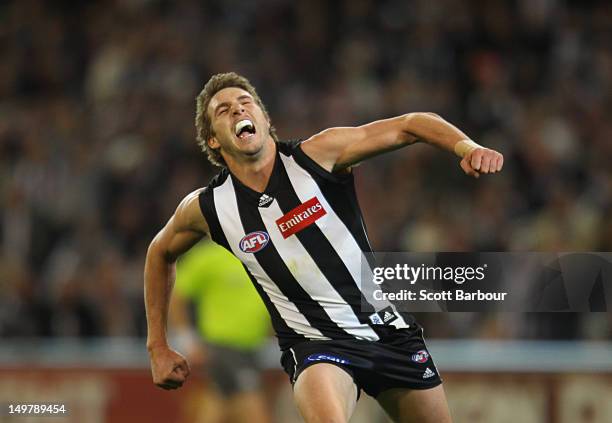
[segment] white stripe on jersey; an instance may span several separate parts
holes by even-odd
[[[231,176],[227,176],[225,183],[213,189],[215,209],[222,229],[225,234],[234,255],[243,262],[265,291],[287,325],[296,332],[311,339],[328,340],[319,330],[311,326],[307,319],[297,308],[280,290],[267,274],[252,253],[244,253],[237,247],[237,243],[231,240],[241,240],[245,235],[238,210],[234,188]]]
[[[298,164],[292,156],[285,156],[282,152],[280,156],[295,192],[302,203],[315,196],[319,199],[327,214],[316,220],[315,224],[319,227],[324,235],[329,241],[349,271],[358,288],[366,295],[373,291],[375,287],[361,286],[365,281],[372,280],[372,278],[362,278],[361,267],[361,261],[365,259],[361,250],[348,228],[331,207],[317,184],[309,173]],[[398,328],[405,328],[409,326],[397,312],[397,318],[390,324]],[[395,312],[395,306],[389,303],[385,306],[391,306]]]
[[[271,240],[285,264],[295,279],[312,300],[317,302],[334,323],[347,332],[359,339],[375,341],[379,339],[378,335],[373,331],[369,325],[360,322],[350,305],[343,299],[330,282],[324,275],[313,258],[295,235],[284,238],[275,222],[278,219],[284,215],[275,199],[267,208],[260,208],[259,211]]]

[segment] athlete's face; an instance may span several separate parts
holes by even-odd
[[[221,90],[214,95],[209,103],[208,110],[215,136],[208,140],[210,148],[220,148],[220,152],[238,159],[245,156],[256,159],[270,138],[269,132],[270,125],[263,112],[251,95],[243,89],[235,87],[229,87]]]

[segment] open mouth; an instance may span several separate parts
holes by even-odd
[[[236,123],[235,128],[235,135],[242,140],[245,140],[254,135],[256,131],[254,124],[248,119],[243,119]]]

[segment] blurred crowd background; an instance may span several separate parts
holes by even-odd
[[[463,174],[455,157],[421,144],[366,162],[355,170],[359,198],[375,250],[393,251],[612,251],[612,5],[608,2],[547,0],[487,1],[385,1],[177,0],[55,1],[21,0],[2,2],[0,12],[0,337],[145,336],[142,272],[147,245],[187,193],[208,183],[215,171],[195,144],[195,97],[212,73],[234,71],[249,77],[265,102],[281,139],[303,138],[331,126],[355,125],[413,111],[435,112],[457,125],[479,143],[502,151],[506,160],[502,174],[473,180]],[[443,313],[421,316],[431,337],[488,337],[612,339],[611,319],[607,313],[543,315]]]

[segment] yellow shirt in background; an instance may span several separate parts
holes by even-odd
[[[270,333],[270,319],[263,303],[239,260],[226,250],[210,241],[204,241],[196,245],[178,261],[175,288],[179,294],[194,301],[196,305],[197,321],[199,332],[207,342],[246,350],[255,349],[263,343]]]

